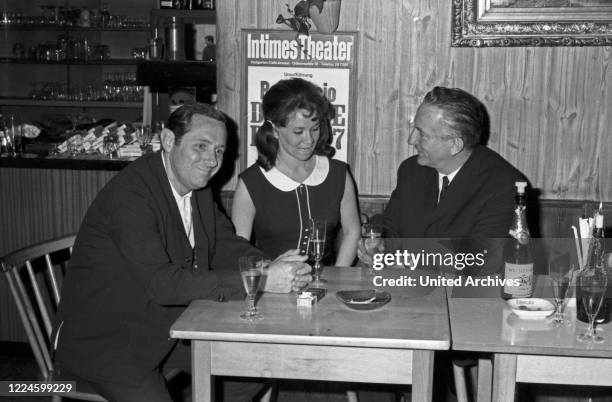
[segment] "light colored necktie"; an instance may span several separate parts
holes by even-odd
[[[182,218],[185,230],[189,239],[191,246],[194,247],[195,241],[194,242],[193,224],[191,202],[191,197],[185,196],[187,197],[183,197],[182,208],[183,209],[182,214]]]

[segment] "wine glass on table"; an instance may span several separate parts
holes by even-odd
[[[320,278],[321,272],[321,261],[325,253],[326,231],[326,221],[319,219],[310,219],[309,224],[309,230],[310,232],[308,246],[308,253],[314,261],[314,276],[312,286],[316,287],[328,281]]]
[[[577,336],[578,341],[589,343],[591,342],[600,343],[604,341],[604,337],[596,333],[594,326],[595,319],[603,303],[607,288],[607,277],[606,272],[602,269],[595,268],[593,269],[586,269],[582,271],[578,277],[578,282],[582,295],[582,303],[589,320],[589,324],[586,332]]]
[[[554,316],[551,324],[556,327],[563,327],[569,325],[569,320],[565,319],[564,315],[565,299],[569,288],[572,282],[573,276],[575,269],[574,265],[566,259],[562,258],[558,258],[548,263],[548,273],[550,278],[556,306]]]
[[[259,256],[244,256],[239,258],[239,267],[242,280],[247,296],[247,310],[240,315],[241,319],[250,321],[263,319],[263,315],[255,308],[255,300],[263,275],[263,258]]]

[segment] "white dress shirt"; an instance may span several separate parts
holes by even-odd
[[[172,191],[174,197],[176,201],[181,217],[183,224],[191,246],[194,247],[195,243],[194,233],[193,228],[193,223],[191,201],[192,191],[190,191],[182,197],[176,190],[168,178]],[[161,154],[164,167],[166,171],[165,152],[162,152]]]
[[[438,197],[438,203],[440,200],[440,195],[442,190],[443,184],[443,178],[446,176],[448,178],[449,184],[450,185],[457,174],[461,168],[461,166],[454,171],[449,174],[446,175],[439,172],[438,173],[438,190],[439,188]]]

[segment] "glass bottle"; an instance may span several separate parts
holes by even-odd
[[[526,215],[526,196],[525,189],[528,183],[521,181],[515,182],[516,190],[516,203],[514,213],[514,219],[509,231],[511,237],[506,243],[504,251],[504,284],[502,288],[502,298],[506,299],[517,298],[527,298],[532,296],[533,292],[533,260],[530,248],[530,234],[527,226]]]
[[[110,13],[108,9],[108,3],[104,2],[105,3],[101,3],[100,16],[100,24],[102,28],[106,28],[109,27],[111,18],[110,17]]]
[[[165,25],[166,33],[166,43],[165,56],[168,61],[181,61],[185,60],[184,27],[182,20],[174,16],[167,20]]]
[[[164,43],[163,39],[159,37],[158,30],[157,26],[154,30],[154,37],[150,39],[149,46],[149,55],[151,60],[159,60],[163,59],[164,47]]]
[[[7,143],[6,139],[5,134],[4,120],[2,114],[0,114],[0,156],[1,156],[7,152]]]
[[[588,256],[584,270],[595,269],[605,270],[606,268],[605,264],[604,231],[604,219],[600,209],[594,216],[595,225],[593,230],[592,237],[589,242]],[[579,287],[577,287],[577,308],[576,312],[578,320],[589,323],[588,318],[583,304],[582,295]],[[594,321],[599,324],[607,323],[610,319],[608,313],[606,300],[605,299]]]

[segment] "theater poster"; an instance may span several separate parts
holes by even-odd
[[[320,87],[325,95],[335,108],[335,118],[331,122],[333,138],[332,145],[336,150],[334,158],[351,163],[351,138],[353,137],[355,108],[353,99],[355,94],[357,37],[356,33],[344,33],[324,34],[312,33],[308,36],[302,35],[298,37],[295,32],[283,30],[242,30],[243,63],[243,96],[241,129],[242,155],[247,156],[240,159],[244,168],[254,163],[257,158],[257,152],[253,140],[258,128],[263,124],[262,99],[267,89],[279,80],[297,77],[311,81]]]

